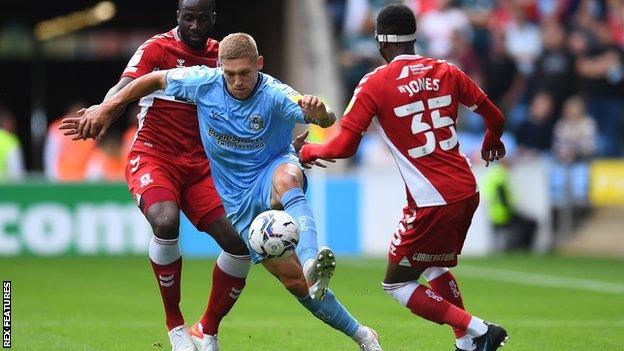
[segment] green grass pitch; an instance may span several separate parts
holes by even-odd
[[[160,298],[147,258],[49,258],[0,258],[0,278],[12,281],[13,350],[169,350]],[[624,260],[551,257],[512,256],[462,260],[455,271],[468,310],[481,317],[505,325],[512,339],[502,350],[557,350],[623,350],[624,320]],[[349,339],[318,321],[292,298],[261,266],[255,266],[250,273],[247,286],[233,310],[221,325],[220,338],[222,350],[357,350],[357,346]],[[362,323],[369,325],[379,331],[384,350],[454,350],[450,328],[425,321],[411,314],[383,292],[380,285],[385,266],[384,259],[339,258],[338,267],[331,285],[337,296]],[[189,325],[199,318],[207,301],[213,261],[186,259],[183,265],[182,307]]]

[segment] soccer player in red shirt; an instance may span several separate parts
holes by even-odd
[[[203,333],[200,350],[218,350],[216,335],[221,319],[227,314],[242,291],[250,264],[249,250],[227,218],[212,180],[210,166],[200,139],[197,113],[195,105],[164,95],[164,91],[157,91],[139,101],[138,128],[134,142],[130,150],[125,174],[129,189],[152,227],[153,233],[149,246],[149,255],[165,307],[166,321],[173,350],[195,350],[179,306],[182,259],[178,242],[179,232],[179,213],[181,209],[197,229],[209,233],[223,249],[218,258],[213,270],[212,288],[208,306],[201,320],[193,327]],[[153,37],[140,46],[130,60],[119,81],[106,95],[106,100],[135,79],[153,71],[196,65],[216,66],[219,43],[210,38],[216,17],[214,0],[179,0],[177,15],[178,27]],[[106,128],[98,135],[104,135]],[[67,130],[74,126],[69,124]]]
[[[508,339],[506,330],[494,324],[489,324],[465,311],[457,282],[448,268],[455,266],[479,200],[477,185],[468,160],[460,153],[455,125],[459,103],[477,112],[484,118],[487,127],[481,153],[487,164],[504,156],[505,148],[501,141],[504,119],[500,111],[474,82],[455,66],[445,61],[415,55],[416,23],[413,12],[404,5],[389,5],[378,14],[376,36],[380,52],[387,64],[364,76],[357,87],[341,121],[341,133],[325,144],[303,146],[299,156],[302,163],[322,158],[347,158],[354,154],[365,131],[373,120],[380,126],[381,132],[393,155],[406,185],[407,205],[390,245],[387,271],[382,285],[385,291],[417,315],[434,322],[452,326],[455,332],[457,350],[496,350]],[[422,274],[428,282],[430,287],[417,283]]]

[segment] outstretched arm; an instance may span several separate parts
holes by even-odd
[[[99,105],[94,105],[87,109],[83,109],[77,112],[77,117],[66,118],[62,120],[62,123],[59,129],[65,130],[65,135],[73,135],[74,140],[82,139],[85,140],[89,138],[98,139],[102,137],[110,126],[126,108],[127,104],[160,89],[166,88],[166,75],[167,71],[157,71],[145,75],[136,79],[125,86],[112,96],[107,95],[104,102]]]
[[[505,149],[504,145],[500,139],[503,133],[504,119],[503,114],[492,102],[478,86],[478,85],[463,72],[453,65],[449,65],[450,72],[454,74],[456,78],[456,85],[459,101],[465,106],[476,106],[475,111],[483,117],[487,128],[481,151],[481,157],[486,163],[486,167],[492,162],[505,156]]]
[[[358,147],[361,140],[361,135],[345,127],[341,127],[340,132],[334,138],[323,144],[307,144],[303,146],[300,152],[300,161],[303,165],[314,161],[318,159],[329,159],[348,158],[354,155]]]
[[[111,97],[121,90],[127,85],[134,80],[134,78],[126,77],[122,77],[116,85],[110,88],[103,100],[104,101],[108,100]]]
[[[157,90],[165,89],[166,85],[166,75],[168,71],[160,71],[152,72],[136,79],[124,87],[117,93],[103,102],[100,106],[106,109],[112,109],[125,108],[126,105]]]
[[[128,77],[122,77],[117,84],[110,88],[103,100],[104,101],[108,100],[127,85],[134,80],[134,78]],[[125,109],[118,110],[116,116],[112,116],[112,119],[109,124],[110,125],[116,121],[123,113]],[[98,138],[101,138],[108,128],[109,127],[102,128],[101,134],[98,134]],[[74,140],[81,139],[83,138],[78,135],[74,137]],[[68,135],[67,131],[64,135]]]

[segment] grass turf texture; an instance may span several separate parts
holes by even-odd
[[[0,258],[0,278],[12,281],[13,350],[169,350],[158,288],[146,258],[46,258]],[[621,337],[624,333],[624,261],[604,259],[512,256],[481,259],[463,259],[455,271],[467,308],[478,316],[505,325],[513,339],[503,350],[622,350]],[[250,273],[247,286],[233,310],[221,325],[220,338],[222,350],[357,350],[357,346],[348,338],[321,323],[299,304],[260,266],[255,266]],[[415,316],[384,293],[379,285],[386,265],[382,259],[348,259],[339,257],[338,267],[331,285],[339,298],[361,322],[375,328],[380,334],[384,350],[454,350],[451,330]],[[183,262],[182,307],[189,325],[198,319],[207,303],[213,261],[188,259]]]

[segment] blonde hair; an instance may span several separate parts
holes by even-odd
[[[244,33],[234,33],[226,36],[219,44],[218,56],[220,61],[227,59],[248,58],[255,60],[258,58],[258,52],[256,43],[251,35]]]

